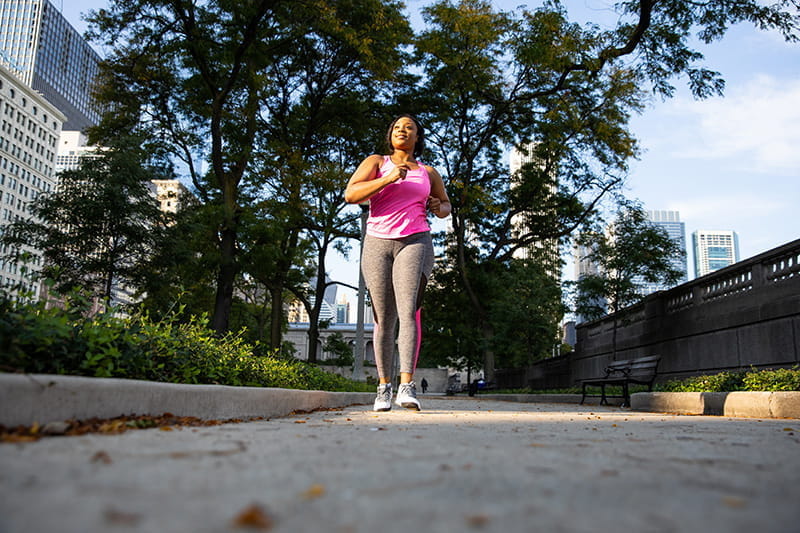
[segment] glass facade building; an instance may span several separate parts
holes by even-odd
[[[688,281],[688,273],[686,249],[685,223],[680,221],[680,215],[678,211],[655,210],[647,211],[648,218],[652,224],[665,230],[670,239],[677,244],[684,253],[681,257],[671,259],[672,266],[683,274],[676,284],[672,285],[658,284],[642,282],[643,294],[651,294],[658,291],[669,289],[677,285]]]
[[[48,0],[0,0],[0,63],[26,84],[58,108],[68,118],[63,127],[64,131],[80,131],[99,122],[100,114],[91,97],[93,83],[97,76],[100,57]]]
[[[733,231],[727,230],[698,230],[693,233],[693,241],[696,278],[702,276],[733,264],[740,260],[739,251],[738,235]]]

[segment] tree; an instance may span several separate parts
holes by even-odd
[[[148,155],[140,147],[137,138],[119,137],[115,145],[91,155],[82,157],[78,168],[60,173],[58,186],[53,192],[39,195],[30,206],[31,218],[12,223],[4,231],[1,241],[12,249],[13,260],[20,260],[19,255],[26,245],[43,251],[44,262],[40,276],[54,280],[55,291],[64,294],[76,288],[90,295],[110,302],[116,287],[131,289],[135,288],[148,259],[153,254],[166,221],[155,198],[150,180],[168,178],[163,167],[148,164]]]
[[[351,345],[346,341],[341,333],[336,332],[332,334],[327,338],[322,350],[335,356],[327,360],[326,363],[337,366],[352,366],[354,362],[353,349]]]
[[[261,99],[266,86],[271,82],[263,77],[264,69],[278,57],[292,52],[292,39],[279,20],[290,15],[293,3],[279,0],[259,0],[231,4],[221,0],[198,3],[193,0],[145,0],[131,3],[115,0],[107,9],[94,12],[90,19],[95,37],[102,37],[113,52],[103,64],[99,97],[112,111],[104,116],[103,130],[112,137],[117,123],[134,123],[161,141],[164,149],[184,162],[202,202],[217,205],[214,238],[218,254],[215,285],[216,293],[211,326],[220,334],[228,329],[236,276],[240,270],[237,249],[243,205],[242,188],[251,164]],[[198,160],[209,163],[209,172],[206,176],[198,167]]]
[[[325,263],[328,251],[343,240],[357,236],[358,214],[346,209],[342,193],[347,181],[349,166],[367,154],[376,130],[384,128],[384,121],[375,129],[376,122],[383,116],[389,86],[402,62],[402,46],[410,41],[411,32],[398,4],[381,0],[328,2],[325,17],[319,17],[312,3],[306,17],[296,17],[286,22],[293,37],[295,53],[281,58],[268,68],[268,76],[277,81],[264,93],[263,108],[268,110],[261,125],[264,136],[257,155],[262,162],[264,192],[279,209],[284,231],[269,289],[274,298],[289,291],[302,301],[310,316],[308,361],[315,361],[319,336],[318,321],[326,290],[330,284]],[[301,283],[283,277],[308,246],[313,250],[313,256],[308,256],[309,263],[316,263],[315,273]],[[285,321],[282,307],[273,306],[271,320],[272,344],[280,343],[279,331]]]
[[[617,314],[623,308],[638,302],[644,295],[645,283],[673,284],[680,280],[685,273],[675,267],[675,260],[681,258],[685,253],[677,242],[671,239],[664,229],[650,222],[645,212],[637,204],[627,203],[619,209],[613,222],[606,231],[595,231],[582,235],[579,241],[586,249],[591,250],[585,258],[598,267],[598,273],[585,275],[576,282],[576,313],[591,319],[598,318],[609,313],[614,317],[612,340],[613,357],[616,358],[616,336],[618,323]]]
[[[508,262],[516,252],[547,239],[565,239],[595,218],[600,201],[622,187],[630,159],[638,155],[637,143],[627,128],[630,116],[643,109],[646,87],[667,98],[673,93],[672,79],[684,75],[697,98],[721,93],[724,86],[719,74],[700,66],[703,56],[688,45],[690,35],[696,30],[704,43],[721,38],[729,25],[747,20],[765,29],[778,29],[788,40],[797,40],[798,16],[792,12],[790,0],[765,7],[755,0],[687,2],[676,0],[627,1],[619,4],[620,19],[615,29],[605,31],[594,25],[583,27],[570,23],[560,1],[548,1],[539,9],[516,14],[494,12],[489,1],[440,1],[422,10],[429,26],[417,38],[416,51],[422,77],[416,97],[422,118],[431,131],[428,143],[448,183],[453,207],[451,245],[460,287],[465,293],[484,340],[484,365],[487,379],[491,379],[495,362],[494,331],[490,301],[493,296],[480,291],[482,272],[493,271],[483,265]],[[538,164],[529,166],[512,189],[501,159],[504,147],[530,145]],[[521,215],[527,219],[522,232],[512,222]]]
[[[276,244],[276,261],[270,291],[272,302],[271,337],[274,344],[280,336],[281,303],[287,283],[280,276],[303,256],[294,252],[302,246],[304,195],[310,162],[330,156],[330,141],[317,133],[339,122],[352,125],[360,118],[356,110],[333,104],[346,87],[366,100],[375,75],[396,69],[397,43],[407,27],[398,2],[387,0],[354,0],[330,2],[319,0],[257,0],[246,2],[176,0],[149,0],[130,2],[117,1],[93,15],[94,34],[115,50],[104,66],[101,100],[114,105],[103,128],[111,135],[119,121],[133,120],[162,141],[164,148],[183,161],[203,202],[217,206],[214,233],[217,251],[216,290],[212,326],[219,333],[228,329],[236,279],[242,272],[242,247],[243,213],[265,199],[268,181],[274,185],[266,199],[279,199],[285,239]],[[197,161],[208,161],[208,175],[201,172]]]

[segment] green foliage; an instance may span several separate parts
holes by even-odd
[[[673,380],[656,387],[656,389],[666,392],[728,392],[744,390],[743,380],[744,372],[722,372],[717,374],[709,375],[695,376],[678,380]]]
[[[598,318],[606,314],[605,302],[613,313],[640,300],[643,295],[643,282],[670,284],[677,282],[683,274],[671,262],[685,253],[677,242],[672,240],[663,229],[649,221],[646,214],[638,204],[626,202],[622,205],[613,222],[605,231],[598,230],[584,234],[579,242],[590,252],[579,260],[587,259],[599,267],[599,273],[585,275],[576,282],[576,310],[579,315],[589,318]]]
[[[790,369],[785,368],[756,370],[733,372],[722,372],[717,374],[697,376],[667,382],[656,386],[656,390],[667,392],[726,392],[743,391],[762,392],[785,391],[800,391],[800,368],[796,366]]]
[[[140,138],[118,132],[101,153],[81,158],[79,167],[61,172],[58,187],[37,197],[29,207],[31,217],[18,220],[3,228],[0,243],[9,249],[6,259],[16,261],[33,247],[43,255],[42,275],[54,280],[54,290],[65,294],[76,287],[100,298],[111,299],[113,286],[134,287],[136,280],[141,278],[146,259],[156,246],[166,220],[149,188],[153,179],[168,179],[172,177],[162,163],[140,148]]]
[[[743,382],[746,390],[755,391],[800,391],[800,366],[796,365],[790,369],[782,368],[747,372],[743,378]]]
[[[251,345],[244,341],[243,332],[216,336],[209,327],[207,317],[192,317],[187,321],[177,321],[178,312],[156,321],[145,313],[137,313],[128,318],[120,318],[109,312],[88,316],[88,300],[73,296],[63,308],[47,308],[42,304],[15,304],[6,298],[0,299],[0,370],[19,372],[66,374],[100,377],[111,377],[191,384],[219,384],[235,386],[259,386],[314,390],[365,390],[363,385],[323,371],[315,366],[265,350],[258,344]]]
[[[323,348],[324,351],[335,355],[335,357],[326,360],[325,364],[345,367],[354,365],[355,359],[353,353],[353,349],[346,341],[341,333],[336,332],[328,337]]]

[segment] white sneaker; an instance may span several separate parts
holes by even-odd
[[[374,404],[373,410],[379,412],[391,410],[392,390],[392,384],[379,384],[377,388],[377,395]]]
[[[412,380],[412,382],[399,385],[398,391],[395,402],[396,404],[405,408],[412,409],[419,411],[421,407],[417,398],[416,385]]]

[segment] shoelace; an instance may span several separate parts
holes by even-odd
[[[403,384],[401,385],[401,389],[404,394],[413,398],[417,397],[416,393],[416,389],[415,386],[411,383],[407,384]],[[400,390],[397,392],[400,393]]]

